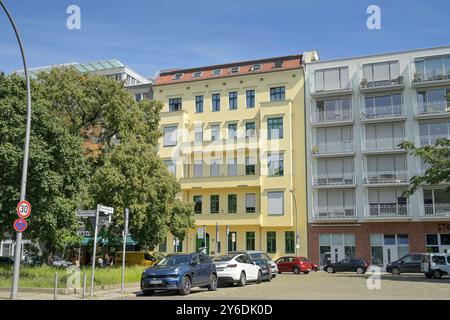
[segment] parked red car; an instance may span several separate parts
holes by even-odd
[[[307,274],[312,270],[312,264],[308,259],[304,257],[287,256],[277,259],[276,261],[279,273],[286,272],[292,272],[296,274],[302,273]]]

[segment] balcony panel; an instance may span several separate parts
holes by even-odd
[[[399,90],[404,88],[404,83],[403,78],[404,77],[400,76],[394,79],[390,79],[373,81],[361,81],[360,86],[360,92],[365,93],[386,91]]]
[[[450,135],[446,134],[443,134],[439,135],[419,136],[420,142],[420,146],[434,145],[439,139],[450,139]]]
[[[365,217],[372,219],[397,219],[395,218],[402,219],[400,218],[411,219],[410,213],[410,209],[408,205],[404,204],[371,204],[365,208]]]
[[[393,119],[395,120],[405,118],[406,114],[404,105],[390,105],[388,106],[380,106],[373,108],[363,108],[361,115],[361,121],[366,122],[373,122],[384,121],[389,119]]]
[[[435,204],[425,204],[424,207],[424,217],[431,217],[429,218],[437,217],[435,218],[444,217],[450,217],[450,203],[437,203]]]
[[[353,121],[353,111],[354,110],[350,109],[330,112],[332,111],[324,111],[314,112],[312,116],[312,124],[317,125],[327,125],[334,124],[336,125],[346,123],[352,123]]]
[[[347,141],[331,141],[329,142],[320,143],[313,147],[312,152],[313,156],[327,156],[350,155],[354,153],[354,146],[353,142]]]
[[[329,173],[325,174],[316,174],[313,182],[314,186],[319,187],[346,187],[351,186],[355,184],[355,177],[354,173]]]
[[[409,175],[408,171],[404,170],[402,171],[386,171],[366,172],[365,174],[364,183],[367,185],[381,186],[386,185],[386,186],[391,185],[401,185],[408,184],[409,180]]]
[[[393,137],[391,138],[369,139],[365,139],[363,142],[362,151],[365,152],[403,152],[406,150],[401,149],[398,145],[404,141],[405,141],[405,137]]]
[[[357,219],[355,206],[320,206],[314,208],[313,218],[317,221],[353,221]]]
[[[435,101],[433,102],[419,103],[415,115],[416,118],[429,118],[446,116],[450,116],[450,102],[444,101]]]

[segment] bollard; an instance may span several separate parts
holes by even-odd
[[[86,295],[86,282],[87,276],[86,272],[84,272],[83,285],[82,299],[84,300]]]
[[[55,272],[54,285],[54,300],[57,300],[57,296],[58,284],[58,274],[59,273]]]

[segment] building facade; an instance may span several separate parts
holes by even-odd
[[[165,72],[161,72],[154,82],[153,98],[165,103],[161,114],[161,128],[163,135],[159,143],[159,153],[181,185],[180,199],[195,203],[195,227],[184,241],[168,236],[158,249],[163,252],[187,252],[205,249],[207,253],[213,255],[239,250],[262,250],[275,257],[287,254],[307,255],[306,172],[303,81],[302,55],[290,56]]]
[[[359,256],[374,264],[382,266],[410,252],[445,252],[450,249],[450,197],[445,190],[449,185],[428,186],[424,184],[415,194],[408,198],[403,196],[411,178],[424,172],[428,166],[421,159],[410,155],[397,146],[406,139],[422,146],[434,143],[440,137],[450,138],[450,108],[446,98],[450,91],[450,47],[436,48],[329,61],[320,61],[305,64],[305,90],[307,147],[309,243],[309,256],[313,261],[322,265],[328,261],[336,261],[348,256]]]

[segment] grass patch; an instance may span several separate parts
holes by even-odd
[[[55,272],[58,272],[58,288],[67,288],[67,282],[71,276],[73,277],[74,273],[69,271],[71,269],[66,269],[47,266],[32,267],[28,266],[21,266],[20,272],[19,287],[46,288],[54,288],[54,282]],[[95,286],[106,285],[121,285],[122,267],[112,268],[95,268]],[[126,267],[125,276],[125,283],[133,283],[140,282],[140,278],[142,273],[146,267],[140,266],[131,266]],[[13,267],[11,266],[0,266],[0,288],[11,288]],[[80,270],[80,285],[82,286],[84,274],[85,271],[87,275],[87,287],[89,288],[91,280],[91,267],[82,267]]]

